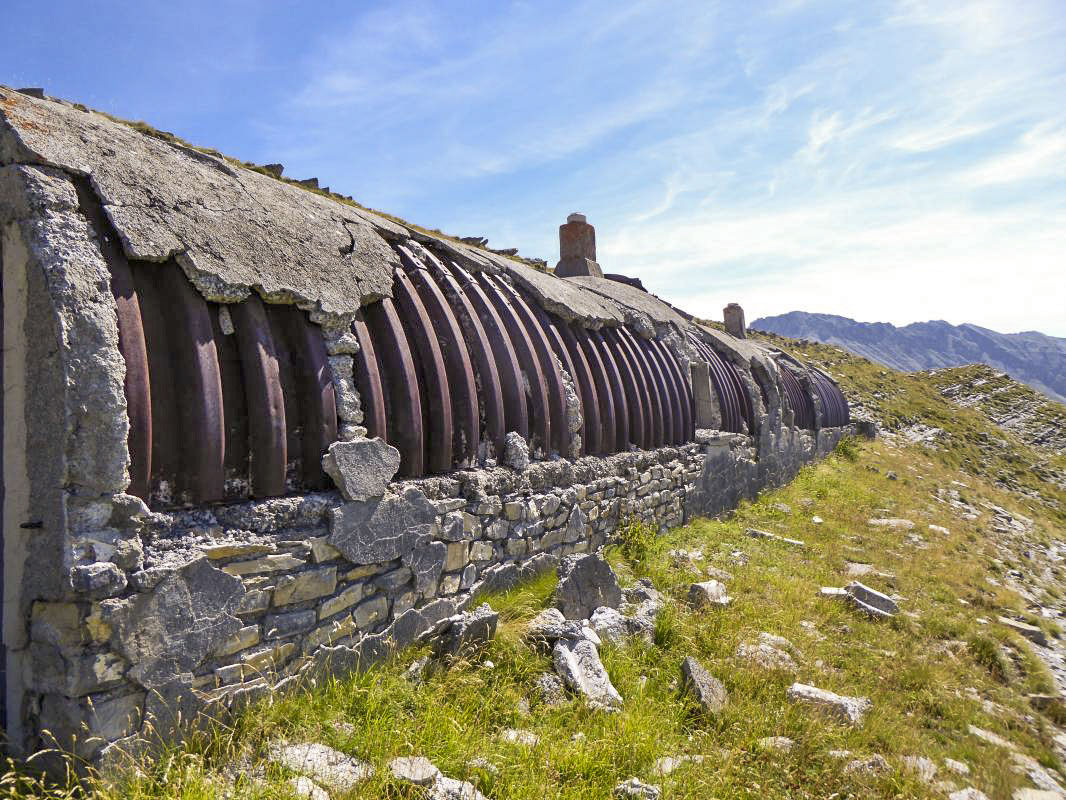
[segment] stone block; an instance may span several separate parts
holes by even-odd
[[[90,636],[87,627],[83,625],[81,607],[74,603],[37,601],[32,605],[30,635],[33,641],[46,642],[61,650],[78,649],[89,641]]]
[[[442,575],[438,589],[438,594],[442,596],[448,596],[456,594],[460,590],[461,578],[461,573],[451,573]]]
[[[494,547],[491,542],[481,541],[475,541],[471,546],[469,556],[470,560],[477,562],[482,561],[489,561],[493,559],[494,555]]]
[[[362,583],[357,583],[347,587],[335,596],[327,599],[319,606],[318,613],[319,620],[323,620],[345,610],[349,609],[361,600],[365,594],[366,585]]]
[[[465,542],[455,542],[447,544],[447,552],[445,560],[444,570],[449,572],[453,571],[460,570],[469,562],[469,545]]]
[[[341,552],[328,543],[327,537],[316,537],[309,540],[311,548],[312,557],[315,563],[319,563],[332,560],[341,556]]]
[[[317,621],[317,616],[313,608],[291,612],[268,614],[264,620],[264,636],[268,639],[284,638],[310,629]]]
[[[274,554],[259,558],[235,562],[226,565],[221,569],[229,575],[239,576],[296,569],[307,565],[306,561],[289,554]]]
[[[388,616],[389,608],[388,600],[384,595],[378,594],[363,602],[354,609],[354,616],[357,626],[361,630],[366,630],[385,620]]]
[[[351,441],[334,441],[322,459],[322,468],[333,480],[345,500],[361,502],[384,495],[400,464],[400,452],[379,438],[369,439],[357,438]]]
[[[310,570],[292,575],[281,576],[278,580],[273,594],[273,605],[278,607],[307,601],[332,594],[336,590],[337,576],[337,567],[327,567]]]
[[[236,653],[258,644],[260,640],[260,629],[258,625],[250,625],[242,628],[214,651],[215,657],[225,657]]]

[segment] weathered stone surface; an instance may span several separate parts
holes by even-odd
[[[948,800],[989,800],[988,796],[982,792],[972,787],[968,787],[951,793],[948,796]]]
[[[1039,627],[1018,620],[1014,620],[1000,615],[997,620],[1002,624],[1015,631],[1036,644],[1044,647],[1048,647],[1048,641],[1046,633]]]
[[[645,783],[634,777],[616,786],[612,794],[613,798],[644,800],[658,800],[661,796],[661,790],[659,786]]]
[[[70,571],[70,579],[72,587],[76,592],[95,598],[103,598],[112,597],[121,593],[127,587],[127,577],[116,564],[109,562],[98,562],[87,565],[74,566]]]
[[[329,543],[339,550],[351,561],[357,564],[372,564],[391,560],[408,554],[417,542],[431,534],[437,511],[421,491],[412,487],[405,490],[402,495],[388,494],[381,498],[362,503],[350,503],[332,510],[330,517],[330,532]]]
[[[337,567],[326,567],[279,577],[276,584],[273,596],[273,605],[280,606],[303,602],[332,594],[336,590],[337,576]]]
[[[425,800],[489,800],[483,794],[478,791],[474,785],[467,781],[463,781],[441,775],[429,789]]]
[[[906,770],[913,773],[922,781],[926,783],[932,782],[938,771],[937,765],[930,758],[923,756],[904,756],[902,762]]]
[[[129,676],[148,688],[168,682],[174,675],[194,672],[206,657],[244,627],[235,614],[244,591],[241,581],[212,566],[206,558],[199,558],[167,577],[150,594],[140,594],[116,606],[112,613],[112,646],[132,663]]]
[[[439,655],[456,655],[465,649],[482,645],[494,638],[500,615],[487,604],[483,604],[475,610],[453,617],[442,631],[435,649]]]
[[[517,471],[524,471],[529,467],[530,461],[529,447],[524,438],[516,432],[512,431],[506,434],[503,453],[501,457],[501,463]]]
[[[595,610],[589,620],[589,625],[602,640],[616,645],[621,644],[629,633],[629,628],[627,624],[627,618],[616,609],[605,607],[600,607]]]
[[[856,759],[851,761],[845,765],[844,770],[845,774],[854,774],[875,775],[884,773],[890,771],[890,766],[885,758],[879,754],[875,754],[865,759]]]
[[[696,608],[704,608],[716,606],[726,607],[732,602],[727,593],[726,587],[720,582],[714,579],[705,582],[695,583],[690,586],[688,595],[689,603]]]
[[[557,673],[567,687],[585,697],[591,706],[608,710],[616,710],[622,706],[622,698],[613,685],[600,659],[596,645],[587,639],[558,641],[553,648],[553,662]]]
[[[615,574],[608,563],[599,555],[580,555],[566,557],[560,564],[558,571],[560,580],[555,592],[555,604],[567,619],[587,619],[598,607],[618,608],[622,601],[622,594]]]
[[[763,669],[772,670],[780,670],[788,672],[795,672],[797,668],[796,663],[788,652],[765,642],[761,641],[754,644],[745,643],[738,646],[734,656]]]
[[[364,501],[384,495],[400,464],[400,452],[379,438],[370,439],[358,438],[351,441],[339,441],[332,443],[322,459],[322,468],[332,478],[346,501]]]
[[[567,700],[563,684],[556,675],[549,673],[542,673],[534,680],[534,685],[539,701],[548,707],[555,707],[564,704]]]
[[[0,118],[0,163],[19,161],[55,166],[74,174],[91,174],[93,187],[118,233],[127,256],[159,263],[174,255],[201,292],[212,299],[242,299],[254,285],[263,296],[296,298],[329,314],[351,316],[364,302],[391,294],[393,269],[400,265],[397,255],[375,229],[393,225],[366,212],[233,165],[220,158],[138,132],[95,113],[83,113],[56,103],[32,99],[0,88],[5,113]]]
[[[586,276],[575,276],[567,278],[571,282],[576,283],[612,301],[616,304],[641,314],[660,324],[673,324],[684,329],[688,322],[671,306],[654,295],[624,283],[600,277]]]
[[[370,765],[348,756],[341,752],[320,743],[273,743],[268,749],[268,756],[271,761],[295,772],[300,773],[329,788],[341,792],[350,792],[359,784],[373,775],[373,769]]]
[[[505,742],[529,747],[533,747],[539,744],[540,739],[536,734],[530,731],[521,729],[510,729],[505,729],[500,732],[500,739]]]
[[[916,524],[911,520],[899,518],[877,518],[868,520],[869,525],[875,527],[883,527],[898,530],[904,530],[908,531],[917,528]]]
[[[858,582],[853,582],[845,587],[848,596],[855,606],[872,617],[890,617],[895,615],[899,610],[897,603],[888,596]]]
[[[787,690],[786,695],[790,701],[804,704],[825,712],[839,721],[854,725],[861,724],[865,715],[873,705],[868,698],[843,696],[812,686],[799,683],[795,683]]]
[[[681,664],[681,675],[683,685],[687,691],[693,695],[705,711],[712,714],[718,714],[725,708],[729,701],[728,693],[723,684],[715,678],[693,657],[686,657]]]
[[[297,776],[289,779],[289,785],[293,793],[294,797],[300,800],[331,800],[329,793],[309,778],[305,776]]]
[[[441,776],[441,772],[429,759],[419,756],[401,757],[392,759],[389,763],[389,769],[395,779],[421,786],[429,786],[435,783]]]

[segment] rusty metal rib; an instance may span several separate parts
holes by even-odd
[[[502,320],[494,305],[471,274],[455,263],[446,266],[452,273],[473,307],[476,316],[481,322],[491,347],[499,379],[505,414],[506,430],[516,432],[529,440],[529,416],[521,369],[513,345]],[[502,450],[498,450],[498,454],[502,455]]]
[[[566,422],[566,404],[564,384],[547,335],[537,316],[530,308],[536,303],[529,301],[506,282],[494,279],[505,296],[509,298],[521,324],[526,329],[540,363],[541,373],[544,378],[549,401],[551,446],[555,452],[564,453],[569,450],[570,438],[569,429]]]
[[[605,453],[617,453],[616,432],[615,405],[609,382],[606,376],[606,369],[601,358],[586,329],[573,322],[570,327],[586,358],[590,367],[599,402],[601,439],[601,450]]]
[[[224,308],[228,314],[228,306],[209,306],[216,350],[218,357],[223,400],[225,433],[224,475],[226,500],[247,498],[249,475],[248,418],[246,407],[244,382],[239,352],[234,335],[226,335],[222,329],[219,315]]]
[[[246,301],[231,306],[230,310],[241,359],[250,427],[251,493],[252,497],[266,497],[284,494],[287,463],[287,443],[285,406],[274,339],[262,300],[253,293]]]
[[[573,360],[553,318],[542,308],[537,303],[528,303],[537,317],[538,321],[550,344],[552,351],[559,360],[561,367],[572,380],[580,404],[581,386]],[[568,447],[572,448],[573,442],[568,423],[565,419],[562,424],[566,425],[566,439]]]
[[[626,393],[619,370],[611,350],[607,345],[600,331],[592,329],[589,333],[590,340],[596,348],[601,358],[611,390],[616,425],[615,432],[616,449],[620,451],[626,450],[631,442],[630,413]]]
[[[391,298],[385,298],[363,309],[369,331],[378,349],[379,365],[379,376],[383,379],[389,419],[390,443],[397,447],[401,455],[400,472],[407,477],[418,477],[425,473],[422,403],[416,366],[404,331]]]
[[[626,327],[621,327],[618,329],[621,340],[627,343],[640,371],[643,375],[651,406],[652,436],[649,449],[661,448],[665,442],[666,407],[660,385],[656,382],[654,373],[651,367],[645,352],[638,342],[639,337],[634,335]]]
[[[337,438],[338,426],[335,391],[327,353],[321,329],[309,321],[306,313],[294,306],[273,307],[282,320],[290,354],[296,398],[301,415],[300,447],[301,457],[301,479],[306,488],[313,489],[326,488],[332,484],[321,467],[322,456]],[[371,402],[363,398],[364,405]]]
[[[675,394],[674,387],[667,374],[658,353],[652,344],[653,340],[649,340],[642,337],[639,342],[645,349],[650,364],[655,374],[662,393],[664,412],[664,444],[677,444],[681,420],[680,415],[680,403]]]
[[[680,438],[680,442],[691,442],[694,437],[694,402],[690,379],[686,378],[685,372],[681,367],[680,362],[671,348],[664,342],[659,341],[657,345],[662,352],[666,365],[673,373],[675,382],[680,394],[682,417],[682,434]]]
[[[180,447],[181,437],[176,388],[170,342],[170,330],[160,302],[157,282],[162,271],[168,268],[157,264],[131,264],[132,276],[137,292],[146,345],[152,414],[151,465],[149,496],[154,502],[167,503],[174,499],[180,465]]]
[[[359,345],[359,351],[354,357],[354,376],[361,400],[365,423],[370,437],[377,437],[390,442],[385,405],[385,395],[379,369],[379,364],[374,344],[366,324],[362,319],[356,318],[351,326]]]
[[[640,448],[647,449],[650,438],[650,420],[647,415],[648,402],[646,398],[647,390],[643,383],[643,379],[632,360],[615,328],[604,328],[603,335],[605,342],[613,353],[627,397],[627,406],[629,413],[630,439]]]
[[[477,381],[481,390],[479,406],[484,416],[485,435],[492,442],[497,453],[502,453],[507,430],[504,400],[493,350],[484,326],[466,293],[452,274],[438,261],[427,253],[435,269],[432,278],[438,286],[442,285],[460,326],[468,351],[472,358]]]
[[[283,309],[292,307],[264,303],[264,309],[274,348],[283,404],[286,435],[286,488],[296,486],[302,471],[302,432],[303,416],[296,387],[296,382],[288,340]]]
[[[693,334],[689,334],[689,338],[708,365],[711,378],[718,396],[722,415],[722,429],[731,432],[740,432],[742,428],[742,405],[736,390],[731,372],[723,360],[710,346]]]
[[[461,328],[448,302],[427,268],[416,261],[406,248],[398,247],[402,262],[433,325],[448,374],[454,417],[453,436],[453,451],[456,461],[463,462],[476,457],[479,444],[479,409],[474,371]]]
[[[503,294],[494,278],[486,273],[478,273],[482,288],[493,303],[505,327],[525,377],[523,385],[526,390],[531,413],[530,450],[541,449],[547,454],[551,448],[551,418],[548,394],[544,376],[531,339],[521,322],[514,304]]]
[[[414,344],[413,354],[420,373],[425,416],[424,459],[427,470],[432,473],[446,472],[453,467],[453,421],[450,383],[432,321],[411,281],[401,268],[394,271],[393,292],[408,341]]]
[[[575,371],[573,377],[581,394],[583,421],[582,437],[583,451],[587,454],[598,454],[604,452],[602,437],[602,425],[600,411],[600,403],[592,371],[584,352],[569,325],[557,318],[553,318],[553,326],[558,333],[568,352]]]
[[[163,307],[174,334],[171,339],[175,382],[181,431],[181,457],[178,481],[181,488],[189,493],[194,504],[221,500],[224,495],[224,415],[220,374],[207,302],[192,285],[178,265],[172,260],[158,267],[160,273],[158,287],[167,300]]]
[[[677,376],[671,368],[671,364],[663,347],[656,339],[650,339],[648,344],[659,364],[665,379],[671,403],[674,436],[672,444],[680,444],[686,441],[687,437],[686,415],[685,413],[686,403],[685,388],[686,384],[679,381]]]

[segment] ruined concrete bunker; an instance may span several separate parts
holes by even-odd
[[[766,486],[782,484],[851,430],[847,402],[831,377],[778,351],[701,323],[620,276],[604,276],[595,260],[595,231],[573,232],[565,279],[515,259],[410,226],[170,138],[146,133],[85,108],[0,87],[0,251],[3,303],[3,716],[9,749],[22,754],[56,743],[91,761],[104,760],[204,715],[224,712],[319,673],[357,669],[428,636],[482,591],[507,586],[573,553],[595,550],[630,519],[664,527],[729,509]],[[566,225],[588,225],[576,213]]]

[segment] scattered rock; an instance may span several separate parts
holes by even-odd
[[[982,792],[972,787],[953,792],[948,795],[948,800],[989,800],[989,798]]]
[[[800,548],[805,547],[805,542],[798,540],[780,536],[776,534],[759,529],[749,528],[745,533],[754,538],[761,538],[779,541],[783,543],[789,544]]]
[[[563,616],[562,612],[555,608],[549,608],[541,612],[531,620],[526,629],[524,637],[526,641],[541,649],[550,650],[558,640],[588,638],[596,644],[600,644],[598,634],[582,621],[568,620]]]
[[[605,607],[600,607],[594,612],[589,620],[589,625],[602,640],[616,644],[622,643],[629,632],[626,618],[616,609]]]
[[[992,732],[970,724],[968,728],[970,734],[986,742],[1012,751],[1017,749],[1014,744],[1000,736]]]
[[[1016,620],[1011,619],[1003,616],[999,616],[998,621],[1033,642],[1043,647],[1048,647],[1048,642],[1047,635],[1041,628]]]
[[[682,683],[685,689],[693,695],[705,711],[712,714],[719,714],[728,704],[728,693],[723,684],[715,678],[693,657],[686,657],[681,664]]]
[[[712,606],[726,607],[731,603],[731,599],[728,595],[726,587],[720,582],[714,579],[705,582],[692,584],[689,589],[688,597],[690,604],[697,608],[704,608]]]
[[[776,511],[783,514],[791,514],[792,510],[791,506],[780,502],[772,504],[771,508]]]
[[[413,685],[418,686],[424,682],[426,673],[431,659],[427,656],[414,660],[404,673],[405,679]]]
[[[819,516],[813,516],[811,519],[812,524],[814,524],[819,525],[824,523],[824,520]]]
[[[859,582],[853,582],[844,588],[853,605],[861,611],[874,618],[886,618],[894,616],[899,610],[898,604],[891,598]]]
[[[469,782],[442,776],[430,787],[425,800],[489,800]]]
[[[916,528],[916,524],[912,520],[897,518],[879,518],[868,520],[868,525],[876,527],[883,527],[898,530],[912,530]]]
[[[474,769],[479,769],[495,776],[499,774],[499,768],[487,759],[483,757],[477,757],[467,762],[468,766]]]
[[[290,779],[289,784],[292,790],[292,796],[301,800],[331,800],[329,793],[313,781],[305,776],[298,776]]]
[[[1012,796],[1012,800],[1062,800],[1063,795],[1059,792],[1047,790],[1028,788],[1020,788],[1015,790]]]
[[[368,764],[320,743],[287,743],[279,742],[271,745],[268,750],[268,757],[270,761],[312,779],[317,783],[339,792],[350,792],[361,782],[371,777],[374,771],[372,766]]]
[[[916,774],[924,783],[931,783],[937,774],[938,769],[936,764],[930,759],[924,756],[906,756],[902,759],[905,769]]]
[[[799,683],[794,683],[786,692],[787,698],[791,701],[805,704],[826,712],[831,716],[842,722],[854,725],[861,724],[865,715],[873,705],[868,698],[843,696],[812,686]]]
[[[658,759],[653,766],[653,770],[656,774],[663,775],[668,775],[675,771],[677,768],[686,763],[700,763],[704,761],[706,757],[702,755],[679,755],[663,757]]]
[[[773,751],[786,753],[791,751],[795,744],[794,740],[790,738],[782,736],[771,736],[759,739],[757,744],[760,749],[767,751]]]
[[[323,470],[331,477],[346,501],[365,501],[373,497],[383,497],[400,464],[400,452],[379,438],[358,438],[351,441],[337,441],[332,443],[322,459]]]
[[[946,536],[950,534],[950,530],[945,527],[933,524],[929,524],[928,529],[934,532],[939,533]]]
[[[555,604],[567,619],[580,620],[589,618],[598,607],[618,608],[622,602],[622,593],[615,574],[609,564],[600,555],[577,555],[564,558],[558,568],[559,582],[555,594]]]
[[[487,604],[483,604],[475,610],[451,617],[445,624],[436,645],[437,655],[456,655],[465,649],[480,646],[492,640],[495,636],[499,615]]]
[[[764,642],[760,642],[756,644],[740,644],[735,653],[735,657],[746,661],[758,667],[768,670],[779,670],[789,672],[796,672],[797,666],[791,655],[787,652]]]
[[[503,729],[500,734],[501,740],[513,744],[517,744],[531,747],[535,747],[539,742],[539,737],[531,731],[519,729]]]
[[[432,786],[441,776],[441,772],[428,758],[418,756],[400,757],[392,759],[389,764],[389,769],[395,779],[421,786]]]
[[[635,798],[638,800],[658,800],[661,796],[661,790],[659,786],[645,783],[634,777],[614,787],[613,798]]]
[[[705,571],[708,577],[724,582],[733,580],[733,575],[726,571],[712,566],[708,566]]]
[[[945,768],[959,775],[964,776],[970,775],[971,770],[965,763],[949,758],[944,758],[944,764]]]
[[[845,774],[856,774],[875,775],[884,773],[888,771],[890,767],[886,759],[878,753],[865,759],[859,759],[849,762],[844,768]],[[839,751],[846,753],[849,751]]]
[[[787,651],[794,655],[799,655],[799,651],[787,638],[766,632],[760,632],[758,637],[759,643],[781,650]]]
[[[623,699],[612,684],[605,668],[600,660],[596,645],[586,639],[556,642],[553,651],[553,662],[557,673],[565,685],[586,697],[591,706],[608,710],[615,710],[621,707]]]

